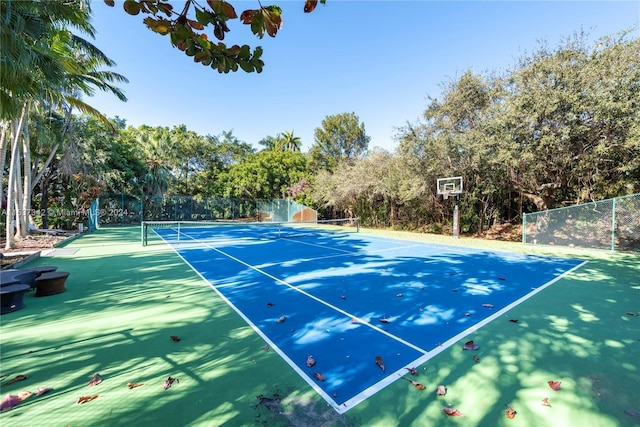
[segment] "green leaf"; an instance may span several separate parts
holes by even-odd
[[[131,15],[138,15],[140,11],[140,4],[138,3],[134,0],[125,0],[123,7],[126,12]]]
[[[193,36],[193,32],[190,27],[187,26],[183,24],[176,24],[173,30],[174,34],[175,33],[178,40],[182,40],[189,39]]]
[[[238,64],[242,70],[248,73],[254,72],[254,68],[252,64],[248,61],[241,59],[238,62]]]
[[[249,59],[250,55],[251,57],[250,47],[247,45],[243,45],[240,50],[238,57],[244,59]]]
[[[206,26],[207,25],[212,22],[215,22],[215,17],[208,11],[202,10],[196,7],[195,10],[195,16],[197,21]]]
[[[264,19],[262,14],[257,14],[253,17],[253,21],[251,23],[251,28],[252,32],[260,38],[263,38],[264,34]]]

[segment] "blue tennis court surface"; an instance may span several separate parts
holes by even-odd
[[[418,366],[494,318],[583,264],[580,260],[553,258],[387,239],[357,234],[335,234],[319,232],[293,239],[255,236],[252,226],[217,227],[155,230],[196,272],[262,336],[336,411],[342,413],[407,373],[407,368]],[[313,367],[306,366],[309,355],[316,361]],[[377,356],[383,360],[384,370],[376,363]]]

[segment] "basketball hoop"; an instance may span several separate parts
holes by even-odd
[[[442,195],[443,200],[447,200],[451,196],[455,196],[455,203],[453,215],[453,237],[458,239],[459,235],[460,220],[459,222],[459,202],[460,196],[463,192],[463,179],[461,175],[457,177],[438,178],[436,183],[437,185],[437,194]]]

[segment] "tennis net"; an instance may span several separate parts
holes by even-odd
[[[195,239],[188,233],[210,233],[213,237],[218,233],[240,239],[272,239],[287,238],[320,237],[324,235],[360,232],[360,223],[358,218],[320,220],[305,222],[243,222],[235,221],[231,222],[213,221],[144,221],[141,225],[141,241],[143,246],[149,245],[149,235],[156,230],[170,230],[173,241],[178,243],[183,240]]]

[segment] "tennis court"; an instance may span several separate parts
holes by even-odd
[[[345,412],[403,376],[413,379],[409,372],[466,336],[471,340],[474,331],[553,283],[566,274],[584,265],[586,261],[407,241],[346,232],[288,224],[221,224],[157,223],[154,231],[178,253],[297,373],[339,413]],[[311,355],[313,366],[306,365]]]
[[[54,389],[42,396],[32,396],[12,409],[0,412],[0,424],[51,426],[72,425],[203,426],[218,425],[241,426],[521,426],[545,425],[622,427],[640,424],[638,358],[640,354],[640,318],[626,313],[640,313],[638,302],[640,265],[637,255],[451,237],[364,229],[347,236],[319,237],[315,243],[330,242],[310,269],[311,248],[286,254],[266,249],[288,244],[302,245],[304,239],[251,238],[256,249],[248,252],[217,239],[220,251],[253,254],[243,260],[283,280],[321,298],[371,324],[338,324],[349,333],[323,335],[328,327],[333,333],[342,315],[321,305],[335,322],[327,326],[299,317],[317,305],[264,292],[243,292],[228,279],[225,292],[236,291],[269,315],[262,322],[248,309],[240,315],[171,248],[152,232],[147,246],[140,245],[140,227],[106,227],[75,240],[28,266],[53,265],[71,273],[64,293],[44,298],[25,295],[25,309],[1,316],[0,389],[4,397],[47,386]],[[589,261],[542,289],[508,310],[496,291],[488,299],[462,292],[490,282],[505,287],[512,281],[537,282],[537,262],[549,259]],[[443,311],[451,299],[494,303],[492,310],[473,303],[461,329],[471,333],[452,343],[425,333],[409,339],[416,311],[431,304]],[[329,403],[337,386],[326,351],[320,346],[313,369],[306,368],[307,349],[321,337],[328,348],[333,337],[355,339],[368,328],[373,343],[354,343],[351,357],[363,357],[351,373],[337,346],[338,378],[355,385],[342,384],[335,401],[354,405],[341,414]],[[276,283],[246,266],[239,267],[227,258],[218,268],[249,289]],[[404,361],[396,360],[392,349],[403,348],[392,337],[404,337],[427,362],[416,365],[418,377],[406,373]],[[441,284],[443,300],[417,300],[402,311],[395,305],[409,302],[416,282]],[[404,287],[374,307],[374,289],[394,282]],[[266,325],[283,326],[284,342],[257,328]],[[181,250],[203,253],[203,243],[180,241]],[[442,329],[458,326],[439,316],[424,317]],[[373,376],[367,397],[356,405],[354,397],[366,386],[367,376]],[[294,329],[309,332],[310,341],[295,342]],[[97,371],[105,379],[97,387],[86,385]],[[385,360],[386,378],[372,359],[379,355]],[[342,296],[341,277],[357,291]],[[457,408],[464,417],[447,417],[442,408]],[[411,279],[412,265],[422,265],[423,277]],[[480,348],[476,351],[463,351],[464,342],[472,339]],[[505,417],[506,403],[518,411],[514,420]],[[554,392],[546,383],[550,380],[562,381],[562,389]],[[273,310],[282,309],[287,319],[279,325]],[[169,390],[162,389],[168,376],[179,379]],[[81,396],[98,395],[90,403],[76,404]],[[417,248],[438,248],[431,259]],[[425,385],[420,391],[396,374]],[[314,371],[326,375],[324,383],[309,377]],[[7,385],[16,375],[27,375],[27,380]],[[437,396],[438,385],[445,385],[447,395]],[[258,247],[262,247],[269,258],[261,262]],[[142,387],[128,389],[129,382],[142,383]],[[493,262],[472,265],[486,256]],[[388,324],[378,322],[378,316],[392,319]],[[429,268],[440,262],[449,269]],[[389,333],[386,339],[373,326]],[[351,250],[352,255],[341,254],[338,249]],[[429,348],[438,340],[444,346]],[[428,320],[422,330],[432,329]],[[551,406],[541,404],[546,397]]]

